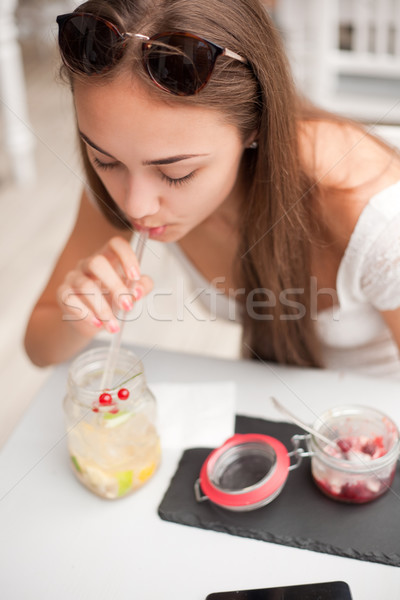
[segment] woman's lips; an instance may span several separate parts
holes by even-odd
[[[135,229],[139,231],[145,231],[148,233],[149,237],[156,237],[161,235],[165,230],[167,226],[168,225],[164,225],[155,227],[146,227],[136,224],[134,224]]]
[[[166,224],[162,226],[151,228],[149,230],[149,236],[152,237],[157,237],[163,234],[166,228]]]

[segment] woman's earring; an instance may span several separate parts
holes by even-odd
[[[257,141],[253,141],[248,147],[250,149],[257,149],[258,147],[258,143]]]

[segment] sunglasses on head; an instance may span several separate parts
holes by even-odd
[[[149,76],[158,87],[175,95],[187,96],[196,94],[207,84],[212,74],[218,56],[227,56],[248,65],[248,60],[233,52],[194,34],[183,32],[165,32],[150,37],[145,35],[120,32],[116,25],[104,18],[86,12],[75,12],[58,16],[59,34],[58,40],[62,58],[67,67],[74,72],[89,75],[100,74],[108,70],[122,58],[128,39],[135,38],[142,40],[142,58],[144,66]]]

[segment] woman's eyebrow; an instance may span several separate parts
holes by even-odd
[[[85,142],[93,148],[103,154],[115,160],[117,160],[113,156],[104,150],[102,149],[89,139],[83,132],[79,131],[80,136],[83,140]]]
[[[145,161],[144,160],[142,164],[146,166],[153,165],[164,165],[176,163],[185,160],[196,157],[203,156],[207,156],[207,154],[183,154],[159,159]],[[96,150],[114,160],[118,160],[114,156],[102,149],[96,144],[87,137],[83,132],[79,131],[79,134],[83,141]]]
[[[145,160],[142,164],[147,166],[148,165],[164,165],[171,164],[192,158],[202,156],[207,156],[207,154],[185,154],[183,155],[178,155],[170,157],[165,158],[146,161]]]

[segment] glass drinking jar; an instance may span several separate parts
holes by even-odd
[[[64,409],[66,420],[68,448],[74,473],[81,483],[93,492],[103,498],[112,499],[120,498],[134,491],[152,476],[160,461],[160,443],[155,423],[156,419],[156,403],[153,395],[147,386],[142,363],[131,351],[120,349],[112,383],[109,390],[101,390],[104,369],[109,351],[108,347],[96,349],[87,351],[78,356],[71,365],[68,378],[68,391],[64,401]]]
[[[400,449],[399,431],[396,425],[389,417],[377,410],[362,406],[338,406],[323,413],[314,425],[314,429],[331,439],[337,441],[338,449],[329,445],[312,435],[306,437],[311,456],[311,471],[315,483],[324,494],[338,501],[361,504],[378,498],[389,489],[394,477]]]

